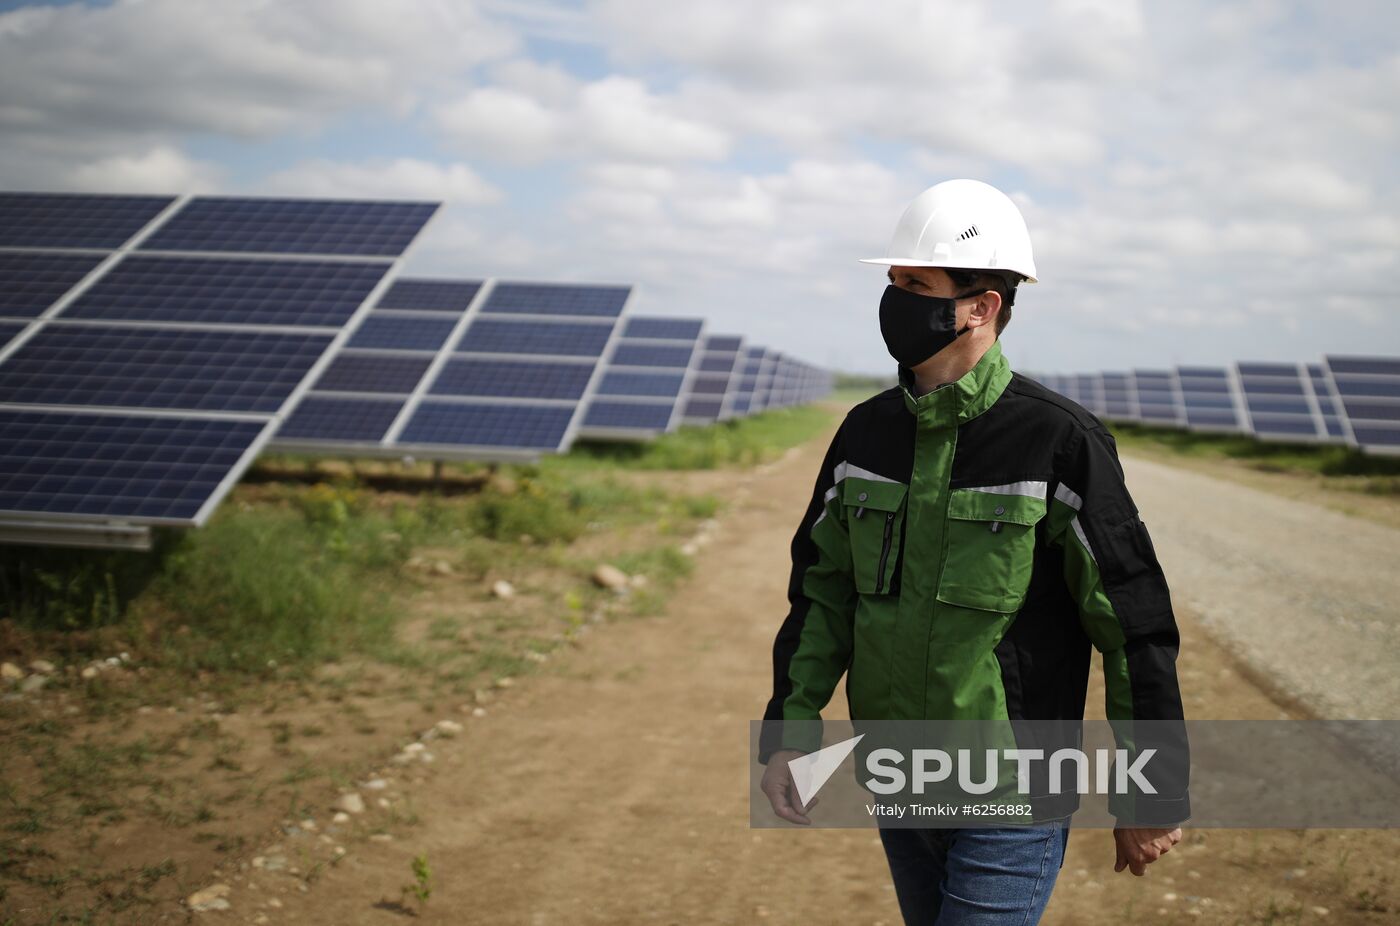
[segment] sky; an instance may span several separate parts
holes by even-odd
[[[1025,2],[738,0],[672,5],[638,0],[131,0],[30,4],[0,1],[0,190],[203,192],[443,200],[444,206],[409,255],[405,274],[635,284],[632,313],[705,316],[712,332],[732,332],[831,369],[891,375],[895,369],[877,330],[884,268],[857,262],[883,253],[904,205],[926,187],[955,176],[982,179],[1010,194],[1027,217],[1040,283],[1023,285],[1001,345],[1014,368],[1046,373],[1400,353],[1393,280],[1400,271],[1400,6],[1392,2],[1029,0]]]

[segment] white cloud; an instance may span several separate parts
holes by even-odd
[[[466,205],[482,205],[500,202],[503,192],[485,180],[469,166],[461,163],[439,164],[408,158],[398,159],[357,163],[343,163],[320,159],[302,163],[274,174],[259,185],[261,191],[293,196],[398,198],[442,201]]]
[[[208,192],[218,189],[223,179],[223,170],[217,165],[192,159],[177,149],[167,146],[158,146],[138,155],[109,157],[82,164],[73,170],[67,182],[59,184],[62,188],[84,191],[120,193],[191,193]]]
[[[567,86],[555,81],[544,87],[533,81],[538,96],[522,88],[483,87],[436,108],[436,123],[448,138],[469,152],[499,160],[534,161],[596,157],[656,161],[721,159],[729,150],[729,136],[714,126],[674,111],[674,103],[651,93],[639,80],[611,75],[598,81]]]
[[[299,0],[295,3],[270,3],[247,0],[121,0],[108,6],[71,5],[24,9],[0,15],[0,126],[10,142],[55,145],[58,139],[79,139],[90,146],[103,137],[127,138],[165,132],[213,132],[251,138],[314,128],[329,117],[363,107],[385,107],[401,112],[425,92],[514,49],[514,36],[481,16],[469,0],[396,0],[391,9],[378,0]]]

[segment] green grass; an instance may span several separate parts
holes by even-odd
[[[580,441],[566,455],[541,461],[547,467],[590,468],[600,466],[652,470],[705,470],[730,465],[752,465],[773,459],[787,449],[812,439],[833,423],[833,412],[825,406],[808,405],[766,411],[756,415],[701,427],[686,426],[646,443]]]
[[[1400,457],[1372,456],[1346,446],[1263,441],[1240,435],[1213,434],[1127,423],[1113,423],[1111,429],[1119,446],[1124,449],[1139,448],[1163,450],[1188,457],[1239,460],[1260,471],[1297,473],[1342,479],[1346,477],[1363,477],[1349,480],[1360,491],[1382,494],[1400,494]]]

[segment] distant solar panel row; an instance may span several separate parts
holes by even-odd
[[[686,424],[703,425],[732,417],[734,413],[732,397],[737,393],[740,363],[743,358],[742,337],[731,335],[711,335],[703,339],[698,369],[691,382],[689,394],[683,400],[681,421]]]
[[[1029,375],[1104,418],[1252,435],[1262,439],[1348,443],[1371,453],[1400,453],[1400,358],[1327,355],[1321,364],[1240,362],[1224,368],[1188,366],[1167,370],[1137,370],[1127,373]]]

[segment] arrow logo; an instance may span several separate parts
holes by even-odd
[[[861,734],[851,738],[789,761],[788,766],[798,793],[799,799],[804,807],[823,787],[843,761],[848,757],[865,734]]]

